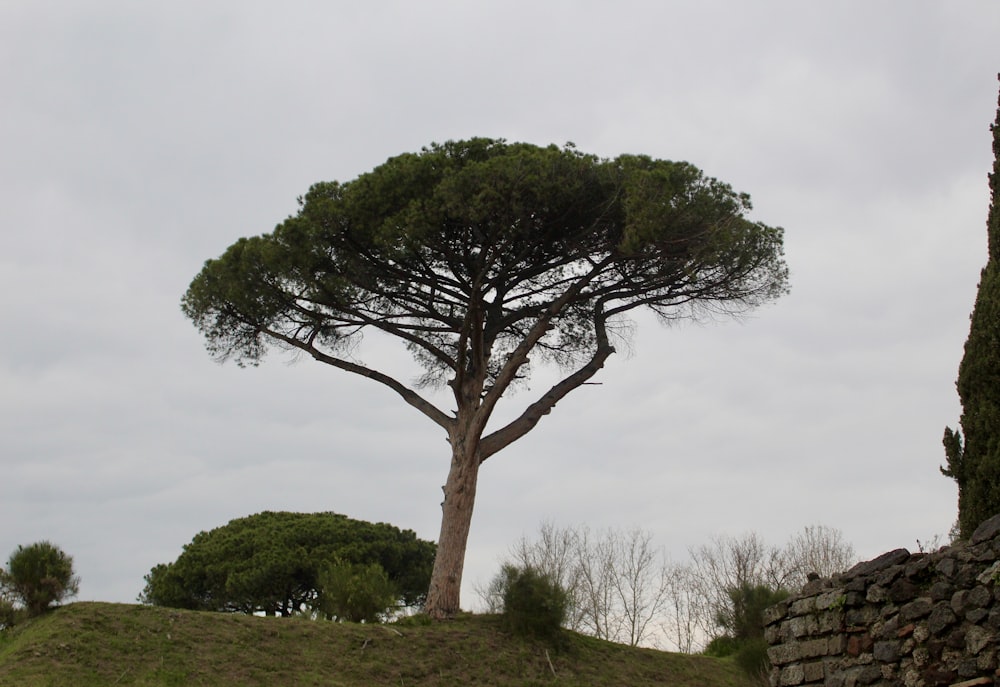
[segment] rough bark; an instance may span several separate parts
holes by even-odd
[[[603,317],[597,314],[595,320],[598,348],[589,362],[554,386],[510,424],[487,437],[483,435],[495,403],[490,397],[495,394],[499,397],[510,383],[505,381],[483,397],[486,357],[473,342],[469,367],[451,383],[459,409],[449,431],[449,441],[452,447],[452,458],[442,504],[442,522],[425,610],[431,617],[439,619],[452,617],[459,611],[461,582],[474,505],[479,467],[485,459],[524,435],[566,395],[592,377],[615,350],[608,343]],[[527,359],[527,350],[514,353],[508,365],[510,380]],[[542,318],[531,336],[526,337],[526,342],[536,340],[547,324],[547,318]]]
[[[451,465],[445,486],[440,535],[425,608],[427,614],[436,619],[452,618],[460,609],[460,595],[465,556],[474,506],[480,460],[478,449],[478,436],[471,441],[453,433],[451,437],[452,447]]]

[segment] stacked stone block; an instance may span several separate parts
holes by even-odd
[[[772,667],[770,678],[771,687],[794,687],[820,685],[827,687],[892,686],[921,687],[994,685],[999,679],[1000,612],[1000,515],[983,523],[969,540],[933,553],[913,553],[901,548],[860,564],[840,576],[810,582],[798,593],[765,613],[765,636]]]

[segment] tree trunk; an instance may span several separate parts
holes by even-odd
[[[460,594],[464,562],[474,505],[480,459],[478,448],[478,438],[469,441],[464,437],[452,437],[452,461],[444,491],[444,500],[442,504],[442,524],[425,608],[425,612],[434,619],[452,618],[459,612]]]

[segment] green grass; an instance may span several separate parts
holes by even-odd
[[[389,684],[396,687],[480,685],[501,686],[670,685],[674,687],[747,687],[748,683],[731,661],[631,648],[568,632],[558,648],[508,636],[495,616],[468,616],[449,622],[426,625],[366,625],[340,624],[292,618],[266,618],[106,603],[74,603],[0,633],[0,686],[34,687],[71,685],[75,687],[142,686],[315,686],[348,687]]]

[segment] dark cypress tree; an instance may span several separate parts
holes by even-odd
[[[993,133],[994,166],[989,178],[991,201],[987,222],[988,242],[988,261],[982,272],[967,339],[956,385],[962,405],[961,432],[945,428],[944,438],[947,466],[941,472],[957,481],[959,494],[959,524],[961,536],[967,539],[982,521],[1000,512],[1000,206],[1000,100],[998,100],[997,118],[991,129]]]

